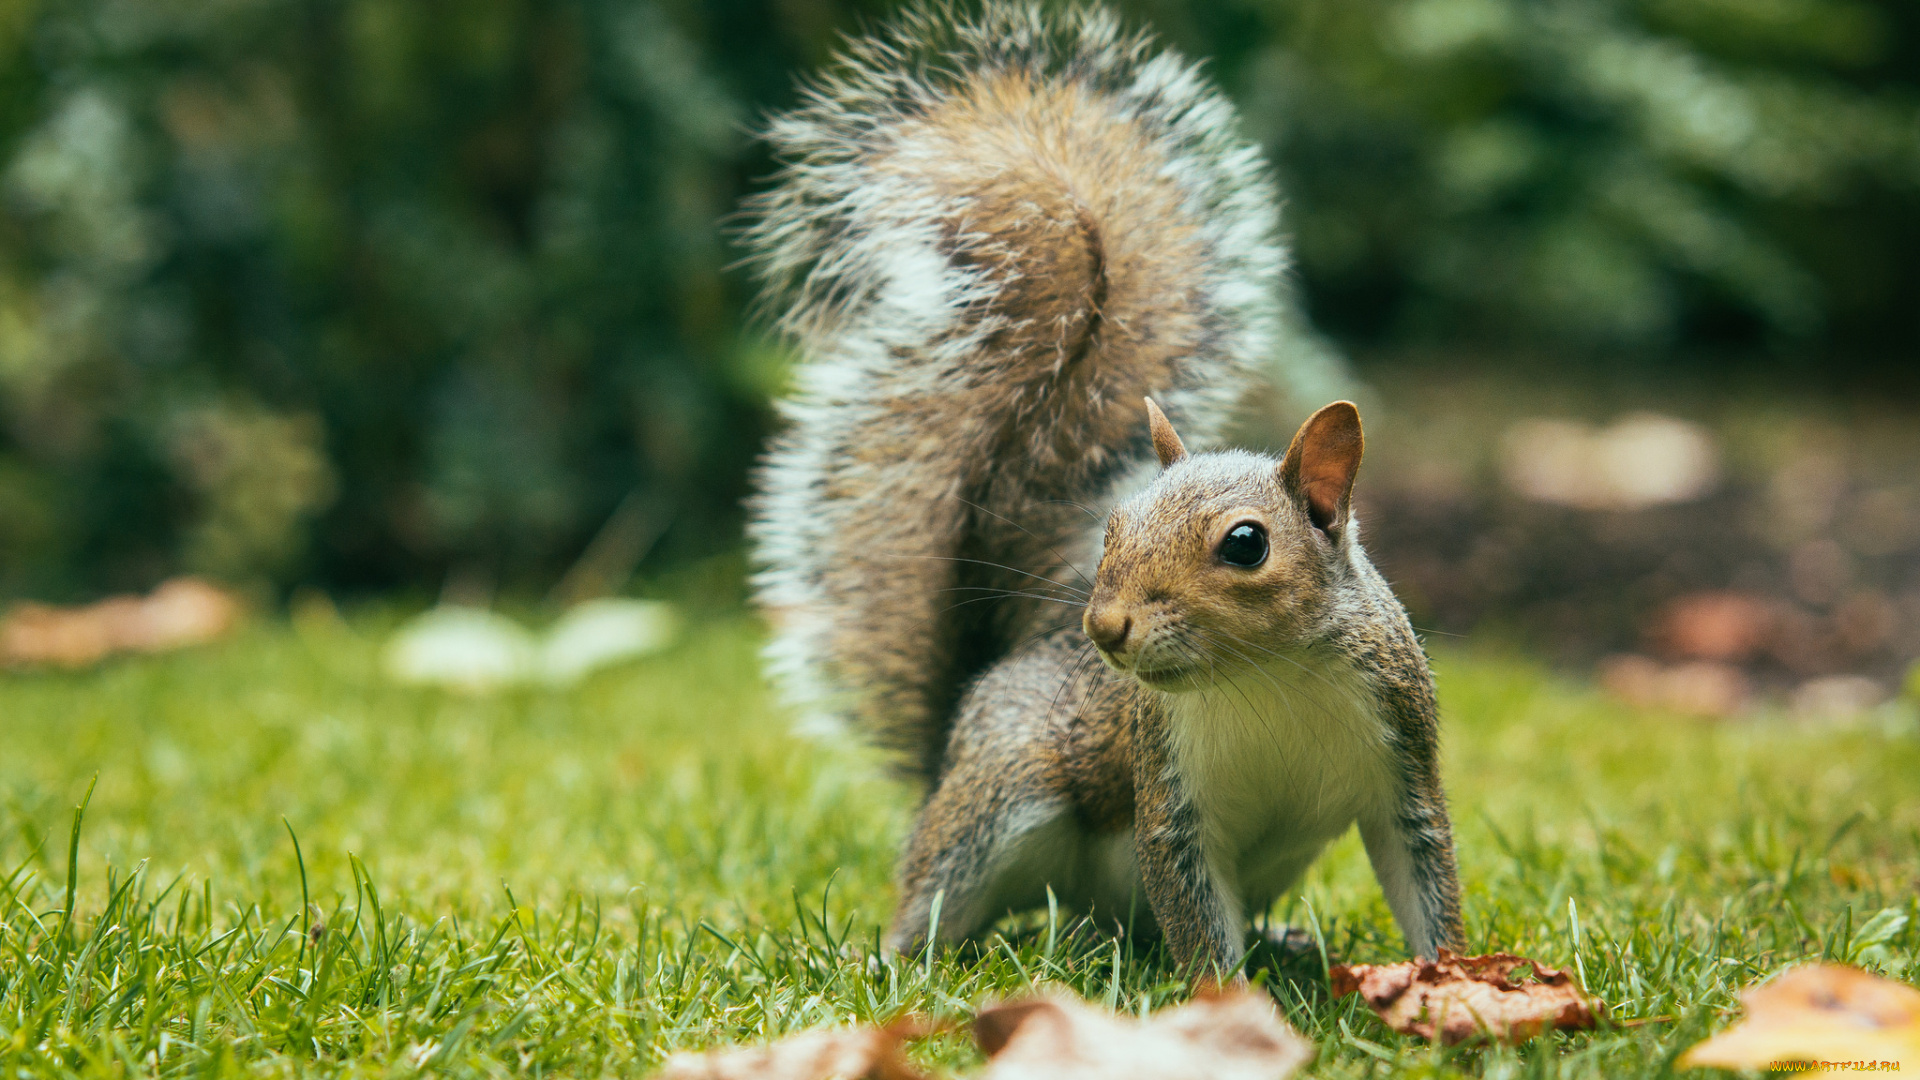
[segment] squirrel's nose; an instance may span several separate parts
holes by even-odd
[[[1118,651],[1125,642],[1131,629],[1131,617],[1124,612],[1108,608],[1089,608],[1083,619],[1083,628],[1090,639],[1101,648],[1109,652]]]

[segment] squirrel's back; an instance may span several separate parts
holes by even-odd
[[[1037,632],[1079,621],[1076,564],[1093,566],[1104,512],[1138,467],[1153,462],[1142,398],[1151,394],[1195,444],[1211,444],[1283,333],[1276,195],[1257,151],[1237,137],[1233,109],[1183,60],[1123,31],[1108,12],[991,4],[969,16],[941,7],[922,10],[853,45],[769,131],[785,167],[776,187],[755,199],[746,239],[800,360],[785,430],[764,461],[752,525],[759,595],[776,627],[768,657],[786,691],[817,715],[845,717],[899,757],[908,774],[937,776],[950,718],[973,677]]]

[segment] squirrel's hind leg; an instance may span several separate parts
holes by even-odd
[[[1027,762],[1011,756],[995,761],[962,759],[953,763],[922,810],[899,866],[900,902],[886,941],[891,952],[916,952],[931,938],[950,945],[975,937],[1001,915],[1045,903],[1046,889],[1065,892],[1083,840],[1070,807]]]
[[[1037,640],[1033,647],[996,664],[974,685],[956,719],[941,777],[920,812],[898,869],[899,905],[886,942],[893,952],[917,950],[931,937],[949,945],[976,936],[1002,915],[1046,905],[1049,888],[1069,908],[1107,884],[1111,833],[1124,834],[1130,826],[1130,782],[1110,725],[1109,687],[1104,668],[1086,663],[1084,640],[1074,628],[1063,628]],[[1111,806],[1088,804],[1087,792],[1117,786],[1089,782],[1102,765],[1122,782]]]

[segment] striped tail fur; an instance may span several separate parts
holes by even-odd
[[[1130,32],[1099,7],[1047,13],[1032,5],[990,4],[981,9],[920,8],[850,46],[768,130],[783,166],[774,186],[751,201],[745,238],[781,328],[799,349],[794,393],[782,406],[786,427],[763,460],[751,515],[757,594],[773,623],[769,672],[815,723],[847,722],[893,754],[906,776],[937,778],[952,717],[975,676],[1038,633],[1076,622],[1108,507],[1152,462],[1142,398],[1152,395],[1196,448],[1219,441],[1231,409],[1286,343],[1276,192],[1258,152],[1237,136],[1234,110],[1187,61]]]

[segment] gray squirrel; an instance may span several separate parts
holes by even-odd
[[[850,46],[768,130],[784,168],[774,186],[751,200],[745,241],[801,362],[751,508],[757,595],[774,626],[768,668],[796,704],[865,733],[927,791],[899,869],[900,902],[885,943],[897,951],[977,936],[1002,915],[1058,900],[1163,939],[1172,957],[1202,979],[1232,978],[1244,955],[1246,921],[1291,887],[1326,844],[1357,822],[1378,880],[1414,954],[1461,945],[1459,889],[1438,760],[1438,719],[1429,665],[1401,606],[1363,553],[1349,503],[1364,444],[1357,410],[1342,400],[1313,414],[1280,460],[1236,450],[1189,453],[1219,443],[1231,409],[1296,330],[1285,316],[1276,191],[1258,151],[1238,138],[1234,110],[1191,65],[1095,7],[1058,12],[992,1],[966,14],[942,5],[913,10]]]

